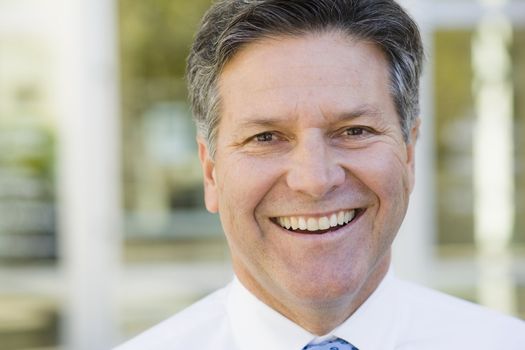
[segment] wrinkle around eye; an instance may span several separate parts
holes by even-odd
[[[382,134],[383,133],[370,127],[362,126],[352,126],[350,127],[345,127],[340,131],[336,133],[336,137],[340,137],[344,139],[350,140],[354,140],[359,141],[357,140],[367,139],[373,136]]]
[[[254,155],[267,155],[280,153],[285,152],[290,148],[291,144],[289,139],[285,136],[275,131],[266,131],[254,135],[250,137],[245,140],[238,146],[238,150],[244,153]],[[272,139],[267,139],[269,135]]]
[[[276,131],[265,131],[256,134],[252,136],[245,140],[244,144],[251,145],[249,144],[264,146],[272,145],[278,143],[287,141],[287,138],[280,133]]]
[[[385,132],[382,130],[378,130],[374,128],[366,126],[348,126],[340,129],[331,136],[331,141],[334,146],[343,148],[348,149],[358,149],[365,148],[377,142],[381,142],[385,135]],[[353,130],[360,131],[354,135],[348,133]]]

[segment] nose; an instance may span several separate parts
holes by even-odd
[[[334,189],[343,184],[345,180],[345,171],[337,161],[334,153],[322,134],[314,132],[312,132],[296,143],[294,149],[286,179],[289,188],[293,190],[307,195],[313,198],[318,199],[323,197]]]

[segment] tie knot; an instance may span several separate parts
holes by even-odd
[[[359,350],[351,344],[344,340],[339,338],[335,338],[337,339],[329,340],[316,344],[309,344],[304,347],[303,350]]]

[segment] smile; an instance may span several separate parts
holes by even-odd
[[[318,217],[302,216],[288,216],[278,217],[271,219],[278,225],[288,230],[306,233],[310,232],[319,234],[342,227],[353,221],[360,211],[359,209],[354,209],[352,210],[343,210],[327,215]]]

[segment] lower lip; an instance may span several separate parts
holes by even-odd
[[[367,210],[360,210],[356,215],[351,222],[334,230],[326,231],[322,233],[315,233],[318,231],[300,232],[288,230],[284,228],[276,223],[272,222],[283,231],[288,234],[294,237],[305,239],[317,240],[320,239],[328,239],[335,238],[339,236],[347,234],[350,229],[358,222],[365,212]]]

